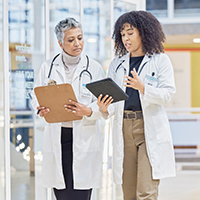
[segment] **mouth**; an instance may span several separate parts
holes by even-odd
[[[125,46],[127,49],[130,48],[131,44],[126,43]]]
[[[76,48],[78,49],[74,49],[74,51],[81,51],[81,48]]]

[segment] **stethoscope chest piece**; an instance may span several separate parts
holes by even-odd
[[[52,79],[51,78],[48,82],[48,85],[56,85],[56,81]]]

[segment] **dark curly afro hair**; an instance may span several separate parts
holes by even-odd
[[[155,53],[163,53],[164,51],[163,43],[165,42],[165,36],[162,29],[160,22],[150,13],[145,11],[132,11],[124,14],[120,16],[117,20],[115,24],[114,31],[112,37],[114,39],[115,43],[114,50],[115,48],[115,55],[117,56],[121,56],[126,55],[127,51],[123,44],[121,36],[121,32],[125,23],[129,23],[133,27],[138,29],[140,37],[141,37],[142,45],[142,49],[144,53],[149,55],[150,56],[154,54]]]

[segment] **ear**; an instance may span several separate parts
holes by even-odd
[[[64,49],[63,45],[61,41],[58,41],[59,45],[61,48],[62,49]]]

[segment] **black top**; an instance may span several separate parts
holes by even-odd
[[[125,101],[124,111],[125,110],[140,111],[142,110],[141,106],[140,97],[139,99],[139,94],[138,90],[136,90],[132,88],[127,87],[126,90],[126,92],[129,96],[128,100]],[[144,57],[145,56],[142,56],[138,57],[130,57],[129,70],[129,76],[132,77],[133,77],[131,73],[131,71],[132,71],[134,67],[137,73],[138,71],[138,69]]]

